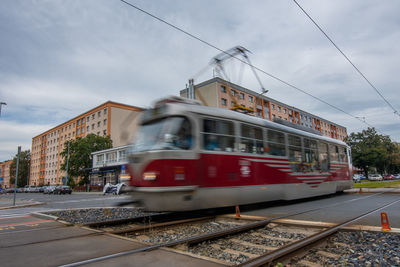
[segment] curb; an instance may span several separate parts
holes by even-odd
[[[52,220],[57,221],[58,219],[58,217],[50,215],[45,214],[38,212],[34,212],[29,214],[31,215],[31,216],[43,219]]]
[[[21,205],[9,206],[4,207],[0,207],[0,210],[12,209],[17,208],[23,208],[27,207],[36,206],[44,204],[43,202],[33,202],[35,203]]]

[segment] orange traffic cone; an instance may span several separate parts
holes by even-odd
[[[391,231],[391,227],[390,229],[388,218],[386,213],[385,212],[381,212],[381,219],[382,231]]]
[[[240,218],[240,212],[239,205],[236,205],[235,210],[236,213],[235,218],[238,219]]]
[[[362,188],[360,188],[359,193],[362,194]]]

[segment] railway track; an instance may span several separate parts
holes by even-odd
[[[146,245],[141,248],[69,264],[64,266],[78,266],[127,255],[163,248],[173,249],[182,253],[210,259],[219,263],[230,265],[253,266],[269,265],[288,261],[288,259],[293,259],[295,254],[328,238],[336,233],[345,226],[353,223],[362,218],[396,203],[400,202],[400,200],[396,200],[367,212],[335,226],[322,229],[307,227],[292,226],[277,224],[276,220],[310,212],[342,204],[348,201],[327,206],[254,222],[229,218],[221,216],[202,217],[138,226],[132,226],[122,229],[106,229],[110,233],[124,235]],[[320,262],[327,262],[331,259],[336,259],[341,256],[335,253],[334,246],[331,250],[326,248],[320,250],[313,248],[315,254],[320,256]],[[292,262],[293,265],[302,266],[318,266],[317,263],[308,261],[306,256],[298,258],[298,262]],[[347,245],[336,241],[336,248]]]

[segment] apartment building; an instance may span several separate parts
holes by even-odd
[[[10,160],[8,161],[0,162],[0,187],[5,188],[7,188],[11,187],[10,182],[10,166],[13,161],[14,160]],[[13,184],[12,186],[14,186]]]
[[[89,134],[95,134],[101,136],[110,136],[114,147],[125,145],[131,141],[132,136],[136,129],[138,116],[144,110],[134,106],[108,101],[63,123],[32,138],[30,180],[29,185],[55,185],[64,183],[62,179],[67,174],[59,169],[64,160],[61,154],[65,147],[65,142],[69,140],[75,140],[80,137],[84,137]]]
[[[321,133],[322,135],[341,140],[347,137],[347,128],[307,112],[273,99],[260,94],[256,92],[224,80],[218,77],[211,79],[194,86],[194,91],[195,99],[202,101],[204,105],[234,110],[273,121],[280,120],[299,125],[312,129]],[[180,90],[180,96],[187,97],[188,93],[188,89]]]

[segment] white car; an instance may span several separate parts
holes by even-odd
[[[382,181],[383,179],[383,177],[379,174],[373,174],[369,175],[368,179],[372,181]]]

